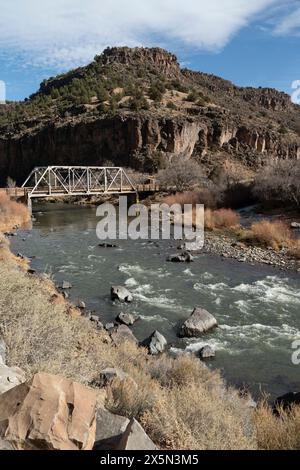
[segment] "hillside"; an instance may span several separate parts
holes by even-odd
[[[230,161],[240,169],[241,175],[257,170],[264,161],[273,158],[300,158],[300,107],[292,103],[289,96],[272,89],[242,88],[215,76],[180,68],[175,56],[161,49],[125,48],[108,48],[89,65],[44,81],[37,92],[25,101],[0,105],[0,184],[5,184],[8,175],[21,183],[33,166],[51,164],[80,164],[101,165],[107,161],[145,171],[155,171],[172,155],[191,157],[204,164],[210,174]]]

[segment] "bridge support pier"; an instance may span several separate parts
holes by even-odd
[[[31,216],[32,214],[32,200],[30,196],[27,196],[27,204],[28,210],[30,214]]]

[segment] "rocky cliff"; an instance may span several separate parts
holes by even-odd
[[[38,92],[25,102],[0,106],[0,185],[10,176],[20,183],[34,166],[52,164],[79,164],[100,165],[109,160],[116,164],[153,172],[157,165],[157,157],[170,158],[175,155],[196,159],[211,170],[229,159],[255,171],[268,159],[281,158],[300,159],[300,107],[293,104],[288,95],[271,89],[240,88],[225,80],[214,76],[181,69],[175,56],[160,49],[146,49],[112,48],[105,51],[88,66],[43,82]],[[156,164],[150,165],[152,156]],[[145,169],[145,153],[148,157]]]

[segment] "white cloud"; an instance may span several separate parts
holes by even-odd
[[[298,7],[280,21],[275,29],[275,33],[280,35],[284,35],[298,33],[300,32],[300,7]]]
[[[0,51],[10,54],[14,50],[18,50],[25,61],[36,65],[63,68],[86,62],[108,45],[146,45],[164,43],[170,44],[177,43],[207,50],[217,50],[225,46],[234,34],[249,23],[256,15],[277,4],[280,0],[126,0],[49,0],[0,0]]]

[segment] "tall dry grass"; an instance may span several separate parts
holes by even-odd
[[[208,230],[231,229],[240,227],[240,217],[238,213],[230,209],[225,209],[213,210],[207,209],[205,212],[205,228]]]
[[[278,409],[278,415],[274,413],[271,407],[266,402],[262,402],[257,409],[254,415],[254,421],[256,429],[258,448],[264,450],[300,450],[300,407],[295,407],[290,410],[284,410],[281,408]]]
[[[284,222],[280,221],[275,221],[264,220],[252,224],[251,228],[242,235],[242,239],[247,242],[252,244],[261,246],[266,247],[270,247],[276,250],[278,250],[283,247],[287,247],[291,245],[292,237],[291,231],[289,227]]]
[[[26,206],[11,200],[8,195],[4,192],[0,192],[0,232],[9,231],[20,227],[24,228],[30,224],[31,217],[29,212]]]

